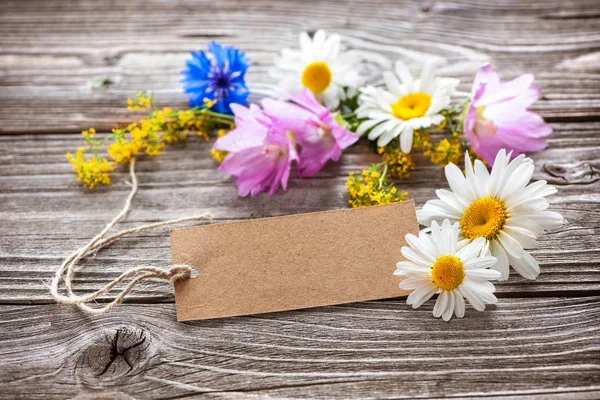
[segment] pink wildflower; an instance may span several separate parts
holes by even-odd
[[[298,164],[298,176],[303,177],[309,177],[320,171],[329,160],[338,161],[343,149],[347,148],[359,139],[358,135],[349,131],[336,120],[336,115],[331,113],[329,109],[321,105],[315,98],[310,90],[306,89],[296,94],[288,94],[289,99],[296,104],[293,104],[270,99],[266,99],[262,102],[264,110],[284,126],[286,130],[294,132],[301,148]]]
[[[503,148],[512,153],[513,158],[524,152],[537,151],[544,149],[547,145],[544,137],[551,134],[552,129],[539,115],[528,110],[531,105],[540,98],[540,88],[533,84],[534,78],[533,74],[526,74],[507,82],[500,82],[499,77],[490,64],[485,64],[480,67],[476,75],[472,89],[472,99],[468,107],[464,120],[464,129],[473,149],[488,165],[492,165],[498,151]]]
[[[254,195],[268,190],[270,197],[281,187],[286,190],[292,162],[298,159],[294,137],[271,117],[257,106],[252,104],[249,108],[233,103],[230,107],[235,115],[236,128],[216,141],[212,148],[229,152],[221,164],[218,171],[236,176],[236,182],[239,196]]]

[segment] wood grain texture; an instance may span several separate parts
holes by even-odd
[[[341,33],[354,48],[372,51],[389,59],[401,58],[410,63],[425,57],[435,57],[452,65],[452,74],[464,78],[461,90],[468,90],[475,68],[483,61],[492,59],[505,77],[535,70],[538,82],[544,90],[544,99],[535,105],[546,117],[557,121],[595,119],[600,115],[600,19],[592,17],[597,10],[597,2],[536,0],[523,4],[516,0],[483,4],[469,0],[456,2],[377,1],[375,5],[347,0],[320,2],[253,1],[183,2],[154,1],[100,2],[87,1],[69,2],[68,6],[42,0],[26,1],[11,0],[0,3],[0,85],[4,88],[0,94],[0,131],[5,133],[58,132],[78,132],[91,126],[106,130],[130,119],[121,104],[136,90],[152,90],[159,101],[182,107],[186,101],[181,92],[178,74],[189,51],[204,46],[209,39],[236,45],[246,51],[254,63],[247,76],[252,91],[260,94],[271,93],[275,83],[265,74],[274,56],[282,48],[296,45],[298,32],[323,27]]]
[[[600,135],[600,15],[596,1],[506,0],[492,2],[462,1],[262,1],[177,2],[132,0],[127,2],[7,0],[0,2],[0,366],[0,398],[177,398],[202,396],[210,398],[440,398],[600,398],[600,264]],[[560,189],[551,199],[551,208],[564,214],[568,223],[543,237],[532,253],[542,266],[542,275],[533,283],[513,274],[508,281],[497,285],[500,304],[481,314],[468,308],[466,318],[445,323],[431,317],[432,301],[415,312],[400,299],[203,322],[176,323],[171,286],[152,282],[135,289],[128,303],[106,316],[89,317],[70,307],[56,308],[46,287],[61,260],[96,234],[116,214],[129,190],[126,170],[117,170],[112,187],[89,191],[78,186],[63,154],[81,144],[80,130],[93,126],[103,133],[133,120],[122,104],[137,89],[151,90],[160,104],[185,107],[178,76],[188,51],[203,47],[209,39],[241,47],[255,63],[247,76],[255,101],[275,88],[266,71],[280,48],[295,46],[298,32],[322,27],[341,34],[351,47],[376,53],[373,59],[382,65],[398,58],[413,64],[424,58],[438,58],[445,66],[445,74],[462,78],[460,89],[468,92],[477,65],[491,60],[505,79],[533,71],[544,95],[535,107],[554,127],[547,150],[533,155],[536,167],[534,179],[546,179]],[[168,147],[163,156],[138,162],[140,192],[121,228],[212,210],[218,222],[344,208],[346,175],[379,160],[363,143],[349,149],[339,163],[330,165],[313,179],[291,179],[288,192],[272,198],[238,199],[233,181],[218,174],[209,153],[210,144],[195,138]],[[167,230],[120,240],[84,263],[74,283],[81,292],[96,289],[127,268],[138,265],[168,266],[171,257]],[[417,169],[410,181],[397,183],[420,206],[446,183],[441,169],[416,156]]]
[[[64,157],[65,149],[76,148],[81,138],[75,135],[13,136],[0,136],[0,171],[0,200],[4,206],[0,210],[2,246],[0,254],[0,301],[12,304],[52,302],[46,286],[63,258],[103,228],[121,206],[129,190],[125,182],[128,177],[125,168],[116,174],[113,185],[91,192],[80,187]],[[145,222],[173,219],[208,211],[213,212],[217,220],[224,221],[334,209],[346,207],[345,180],[349,172],[359,170],[379,158],[362,143],[348,150],[339,163],[331,165],[312,179],[291,179],[287,193],[268,199],[265,195],[250,199],[238,198],[233,180],[219,174],[209,152],[210,144],[199,138],[191,138],[188,142],[175,145],[159,158],[143,159],[137,164],[141,189],[134,202],[134,209],[121,225],[124,229]],[[599,208],[599,164],[596,157],[600,151],[600,138],[596,133],[600,123],[556,124],[549,150],[533,155],[536,165],[535,179],[545,179],[559,187],[559,193],[550,198],[552,209],[561,212],[568,221],[564,226],[542,237],[538,248],[532,252],[542,265],[543,272],[536,282],[527,281],[513,273],[509,281],[496,285],[501,296],[546,295],[560,292],[581,295],[600,292],[600,246],[595,238],[600,232],[600,214],[591,211]],[[76,278],[77,287],[87,291],[108,282],[125,269],[140,264],[168,265],[171,257],[167,229],[155,233],[123,239],[85,262],[85,272]],[[419,167],[410,180],[399,184],[420,205],[433,196],[436,188],[447,186],[441,169],[420,158],[414,158]],[[164,284],[147,284],[135,291],[132,297],[139,301],[168,300],[172,295],[172,289]],[[580,132],[573,135],[575,125]],[[562,147],[570,144],[567,153]]]
[[[397,398],[450,396],[477,398],[527,396],[597,398],[600,394],[600,352],[597,322],[600,312],[600,297],[578,298],[506,299],[483,314],[469,309],[464,319],[439,324],[431,315],[431,304],[416,311],[407,309],[401,301],[380,301],[253,316],[181,323],[175,322],[173,305],[123,305],[118,312],[93,318],[85,317],[71,308],[59,309],[54,305],[26,306],[0,306],[0,364],[0,380],[4,393],[14,393],[28,386],[27,398],[71,397],[77,394],[110,391],[123,398],[178,398],[210,393],[215,398],[341,398]]]

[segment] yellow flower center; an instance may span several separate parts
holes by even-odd
[[[317,94],[323,92],[330,85],[332,78],[332,72],[328,64],[322,61],[315,61],[306,66],[302,74],[302,83],[304,87],[309,89],[312,93]]]
[[[396,117],[403,120],[408,120],[424,116],[431,104],[431,97],[429,94],[421,92],[414,92],[406,95],[398,99],[396,103],[391,104],[392,114]]]
[[[455,289],[463,282],[465,275],[463,264],[461,260],[455,256],[451,255],[445,255],[439,257],[433,265],[431,272],[433,282],[439,289],[450,291]]]
[[[477,200],[471,204],[465,211],[460,221],[460,226],[464,237],[472,240],[480,237],[484,237],[489,240],[496,238],[499,233],[502,229],[507,219],[507,214],[505,205],[500,201],[495,198],[489,197],[485,197]]]

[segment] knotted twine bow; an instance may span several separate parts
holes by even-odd
[[[99,314],[106,313],[122,302],[127,295],[137,284],[149,279],[168,280],[171,284],[180,279],[189,278],[191,274],[192,268],[186,265],[174,265],[169,269],[149,266],[140,266],[129,269],[118,277],[95,292],[85,295],[74,295],[72,288],[72,283],[78,263],[88,254],[97,251],[124,236],[160,227],[192,221],[211,219],[213,215],[209,212],[200,215],[143,225],[138,227],[118,232],[105,238],[108,231],[125,216],[131,207],[131,203],[138,190],[138,183],[135,173],[135,157],[130,162],[131,190],[121,211],[104,229],[87,244],[74,252],[65,260],[57,271],[51,283],[51,292],[55,300],[60,304],[73,304],[89,314]],[[132,278],[125,288],[121,290],[114,300],[102,307],[91,307],[87,303],[94,301],[100,296],[108,292],[118,284]],[[58,292],[61,281],[63,279],[67,295],[63,295]]]

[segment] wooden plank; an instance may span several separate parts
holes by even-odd
[[[92,126],[105,131],[132,118],[123,107],[126,98],[141,89],[153,91],[160,102],[177,107],[185,106],[178,75],[189,50],[200,48],[213,39],[238,46],[246,51],[255,64],[248,74],[248,82],[256,98],[272,92],[275,82],[267,76],[268,67],[281,48],[296,46],[298,31],[324,27],[343,34],[352,48],[376,52],[390,61],[400,58],[410,62],[427,57],[436,57],[450,66],[448,73],[463,78],[461,90],[468,91],[476,67],[485,60],[492,60],[506,78],[528,71],[535,72],[545,98],[535,106],[545,117],[555,121],[598,120],[600,109],[600,19],[591,17],[597,8],[593,2],[507,1],[484,5],[469,2],[420,4],[408,1],[381,2],[374,8],[368,3],[339,1],[291,3],[255,0],[251,5],[233,0],[197,5],[190,2],[149,2],[137,0],[121,4],[103,4],[89,0],[75,3],[65,9],[44,1],[4,1],[0,6],[0,118],[0,133],[77,132]],[[381,66],[371,71],[379,74]]]
[[[111,314],[90,318],[71,307],[58,308],[54,305],[30,306],[0,306],[0,380],[3,396],[52,399],[109,391],[120,398],[179,398],[207,393],[219,398],[272,397],[315,398],[448,397],[501,398],[528,395],[544,398],[597,398],[600,394],[599,297],[579,298],[505,299],[482,314],[469,308],[464,319],[444,323],[433,319],[430,305],[416,311],[400,301],[382,301],[326,307],[316,309],[205,321],[176,323],[174,305],[124,305]]]
[[[212,398],[377,398],[438,397],[568,399],[600,398],[600,328],[600,247],[597,240],[600,229],[600,14],[594,1],[519,0],[436,2],[381,0],[376,3],[339,0],[297,2],[224,0],[217,3],[175,2],[133,0],[121,3],[84,0],[73,2],[7,0],[0,2],[0,357],[1,398],[177,398],[203,395]],[[411,63],[429,56],[445,62],[445,74],[462,78],[460,89],[468,92],[476,66],[489,59],[505,79],[532,71],[545,96],[534,106],[555,128],[547,150],[533,155],[536,165],[534,179],[545,179],[559,187],[559,193],[550,198],[552,208],[567,217],[567,224],[543,237],[533,253],[544,269],[538,280],[532,283],[512,274],[508,281],[497,285],[500,303],[481,314],[469,309],[465,318],[445,323],[431,317],[432,301],[414,311],[400,299],[211,321],[176,323],[171,286],[153,282],[136,289],[129,301],[110,314],[92,318],[71,307],[56,308],[45,287],[63,258],[99,231],[119,210],[128,191],[126,170],[117,170],[112,187],[90,192],[78,186],[63,154],[81,144],[80,135],[65,135],[93,126],[104,132],[135,118],[122,107],[126,98],[139,89],[152,90],[160,104],[184,108],[178,75],[188,52],[214,40],[242,47],[255,63],[247,76],[255,101],[272,92],[274,83],[266,73],[279,49],[296,45],[298,32],[322,27],[341,34],[352,48],[376,52],[384,62],[400,58]],[[380,160],[361,143],[312,179],[292,179],[288,193],[250,199],[238,199],[233,181],[218,174],[209,153],[210,144],[195,138],[169,147],[163,156],[138,162],[141,190],[122,228],[211,210],[219,222],[347,207],[344,185],[347,174]],[[83,290],[95,290],[131,265],[169,265],[170,255],[167,230],[124,239],[87,261],[75,284]],[[446,186],[441,170],[417,156],[418,169],[410,181],[398,183],[421,206],[437,189]]]
[[[64,151],[77,147],[81,139],[79,135],[50,135],[16,136],[0,136],[0,218],[3,222],[0,226],[0,288],[0,303],[51,303],[47,285],[60,261],[102,229],[121,207],[129,188],[124,182],[128,177],[124,169],[116,173],[113,186],[91,191],[80,187],[64,157]],[[124,227],[211,211],[219,221],[223,221],[335,209],[346,207],[345,180],[349,171],[358,171],[379,159],[362,143],[349,150],[339,163],[330,165],[315,178],[302,180],[293,177],[287,190],[269,199],[263,195],[250,199],[238,198],[233,180],[219,174],[209,152],[211,143],[192,137],[188,142],[176,144],[159,157],[141,159],[138,166],[141,189],[134,203],[134,209],[122,225]],[[535,179],[545,179],[559,187],[559,193],[551,197],[552,209],[562,213],[569,223],[542,237],[538,248],[532,252],[542,265],[543,272],[536,282],[527,281],[513,273],[509,281],[498,285],[499,296],[536,296],[560,293],[582,295],[599,292],[600,268],[596,262],[600,255],[600,247],[595,239],[600,232],[600,215],[590,211],[598,208],[600,185],[600,163],[597,158],[600,150],[600,139],[597,134],[600,123],[554,124],[555,131],[548,150],[535,154],[536,166]],[[84,271],[76,279],[77,288],[92,290],[109,281],[127,268],[138,264],[167,266],[170,261],[168,233],[166,229],[159,232],[124,239],[86,262]],[[433,196],[436,188],[447,187],[441,169],[416,156],[419,169],[409,181],[399,183],[401,189],[408,191],[418,207]],[[172,301],[172,289],[167,284],[146,284],[134,292],[133,301]]]

